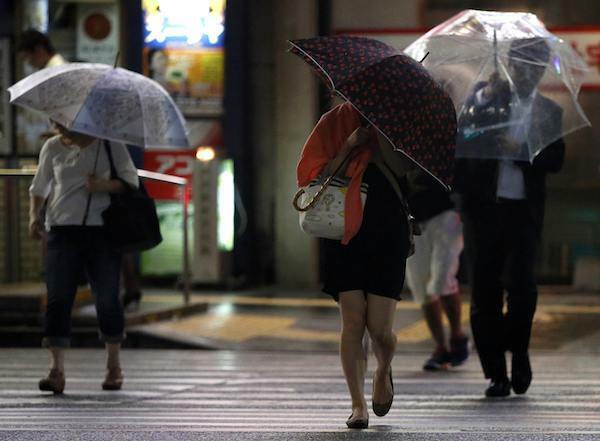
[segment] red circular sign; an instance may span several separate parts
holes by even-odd
[[[87,36],[92,39],[97,40],[102,40],[106,38],[110,34],[111,30],[111,22],[104,14],[100,13],[92,13],[85,18],[84,23],[84,30]]]

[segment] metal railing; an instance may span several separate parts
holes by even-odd
[[[187,306],[190,301],[190,276],[189,239],[188,225],[190,192],[188,179],[176,176],[140,169],[138,169],[138,177],[179,186],[181,189],[180,194],[183,210],[183,261],[182,282],[183,288],[184,302]],[[25,166],[17,169],[7,168],[0,168],[0,178],[10,178],[31,177],[35,175],[37,168],[36,166]]]

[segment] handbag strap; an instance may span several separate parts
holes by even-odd
[[[86,205],[82,222],[83,227],[84,226],[86,225],[91,203],[92,193],[89,193],[87,198]],[[100,148],[99,145],[96,150],[96,154],[94,164],[93,171],[92,169],[93,174],[95,174],[97,166]]]
[[[109,162],[111,175],[111,179],[119,179],[114,163],[112,155],[112,152],[110,144],[108,140],[104,140],[104,144],[105,150],[107,154]]]
[[[410,211],[405,197],[400,188],[397,180],[394,174],[389,167],[384,161],[382,155],[378,149],[373,156],[374,162],[389,182],[399,199],[405,212],[410,216]]]
[[[297,211],[301,212],[305,212],[314,207],[317,203],[322,195],[325,191],[329,185],[331,181],[337,174],[343,166],[349,159],[354,151],[354,149],[352,149],[334,171],[326,178],[321,187],[317,192],[311,199],[304,207],[300,207],[298,203],[299,199],[305,192],[304,188],[300,188],[296,193],[293,199],[292,204]]]

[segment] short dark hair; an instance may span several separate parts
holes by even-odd
[[[28,29],[21,34],[19,43],[17,47],[17,51],[22,52],[33,52],[36,47],[40,47],[47,51],[49,54],[53,55],[55,54],[55,50],[50,40],[47,35],[34,29]]]
[[[512,40],[509,51],[509,57],[512,58],[522,59],[528,61],[543,63],[547,63],[550,57],[550,47],[543,37],[534,37],[532,38]]]

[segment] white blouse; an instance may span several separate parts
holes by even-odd
[[[38,168],[29,190],[30,194],[36,196],[49,199],[46,210],[46,227],[66,225],[83,225],[84,216],[89,193],[85,186],[88,177],[92,175],[102,179],[110,179],[110,166],[103,140],[96,139],[88,146],[81,148],[75,145],[67,146],[62,143],[59,135],[47,140],[40,152]],[[110,141],[110,146],[113,160],[118,177],[137,189],[139,185],[137,171],[124,144]],[[110,197],[108,193],[98,192],[92,194],[88,216],[85,225],[94,226],[103,225],[102,212],[110,205]]]

